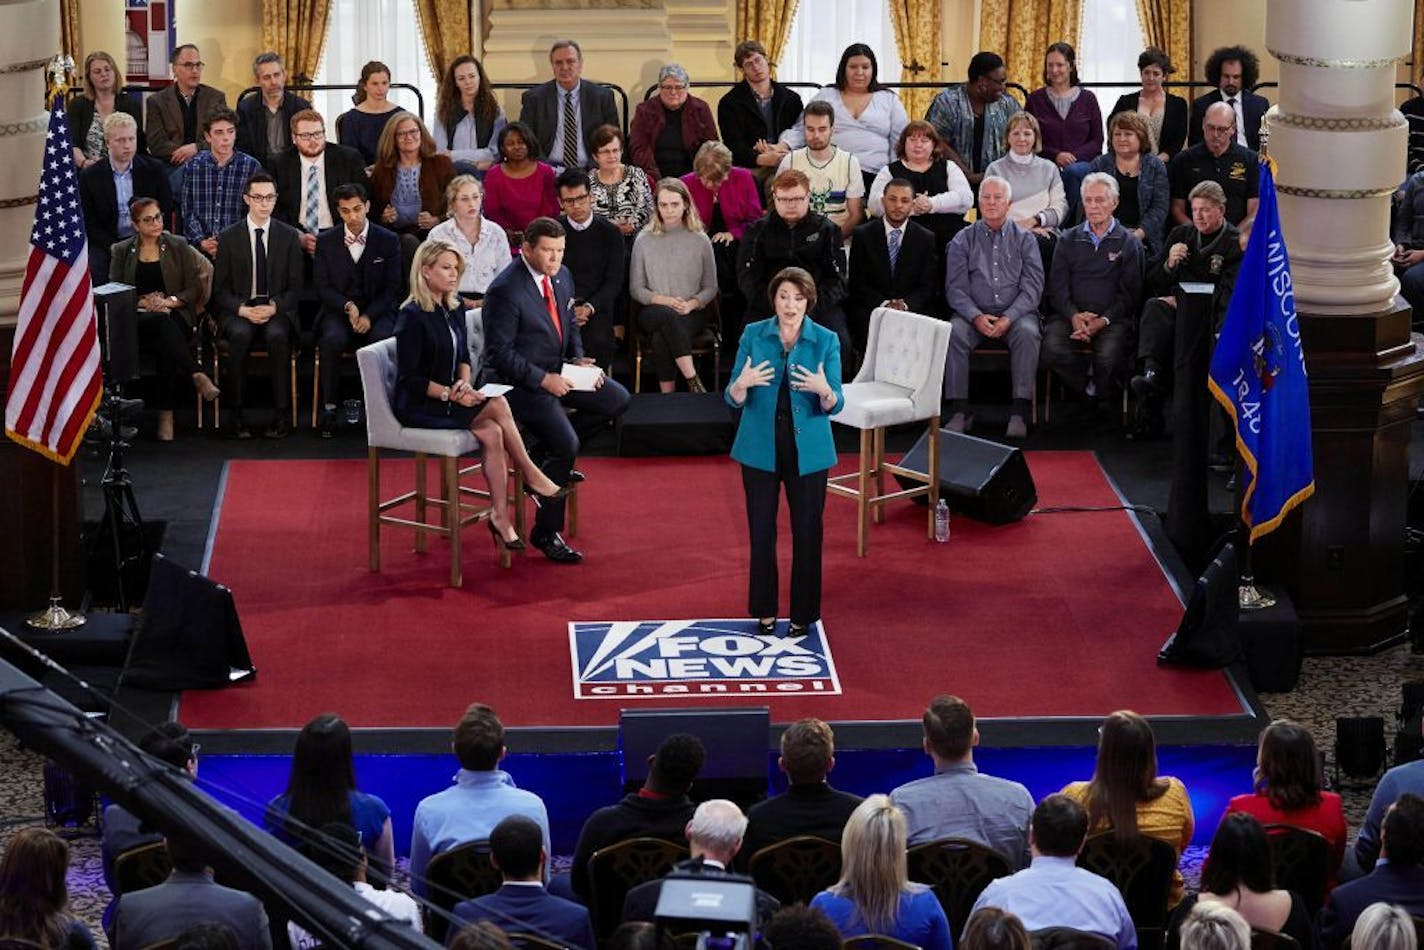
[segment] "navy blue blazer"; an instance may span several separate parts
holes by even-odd
[[[731,454],[736,461],[753,468],[774,472],[776,468],[775,447],[775,411],[783,375],[795,363],[814,371],[821,365],[836,397],[836,403],[829,412],[821,408],[820,396],[793,388],[790,393],[800,474],[804,475],[831,468],[836,462],[836,452],[829,417],[843,409],[840,345],[836,334],[807,318],[803,322],[800,337],[785,360],[776,317],[749,324],[744,330],[731,370],[734,381],[750,357],[754,366],[768,360],[776,373],[769,385],[749,388]],[[735,408],[729,386],[724,399]]]
[[[503,382],[537,392],[546,373],[559,373],[563,363],[584,357],[580,332],[572,311],[571,301],[574,295],[574,281],[565,266],[551,279],[562,332],[562,340],[549,317],[545,301],[521,254],[490,283],[482,303],[486,340],[486,362]]]
[[[428,384],[433,381],[442,386],[452,385],[459,376],[459,366],[469,364],[468,337],[464,309],[449,310],[437,303],[435,311],[424,311],[413,300],[400,308],[395,329],[397,374],[393,403],[394,414],[406,425],[434,428],[462,428],[466,426],[450,420],[456,405],[428,395]]]
[[[1245,135],[1248,149],[1259,152],[1260,144],[1260,128],[1264,115],[1269,109],[1269,101],[1257,94],[1243,91],[1241,99],[1245,121]],[[1189,147],[1204,140],[1203,124],[1206,110],[1213,104],[1225,101],[1220,90],[1216,89],[1193,100],[1189,122],[1187,146]]]
[[[373,321],[373,333],[379,325],[385,330],[377,336],[382,337],[393,334],[397,307],[397,294],[401,284],[401,259],[398,235],[372,222],[367,231],[365,248],[359,261],[353,261],[345,240],[346,226],[339,224],[318,235],[315,253],[315,282],[320,294],[323,311],[341,315],[347,302],[352,302]]]
[[[1369,875],[1337,886],[1330,894],[1316,918],[1316,946],[1325,950],[1337,949],[1351,933],[1360,915],[1373,903],[1382,902],[1398,905],[1414,916],[1424,915],[1424,866],[1401,867],[1381,862]]]
[[[506,883],[494,893],[458,903],[453,909],[454,916],[465,921],[489,920],[507,932],[527,932],[539,936],[551,936],[566,946],[596,950],[596,943],[589,912],[585,907],[572,901],[551,895],[541,886]],[[447,945],[459,931],[452,927],[447,938]]]

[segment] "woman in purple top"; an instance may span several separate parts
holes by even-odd
[[[558,217],[559,209],[555,189],[555,174],[551,166],[537,160],[537,139],[529,126],[521,122],[511,122],[503,129],[498,138],[499,163],[491,167],[486,174],[484,211],[486,216],[509,232],[511,244],[518,245],[525,227],[536,217]]]
[[[1042,134],[1040,155],[1056,164],[1063,178],[1070,218],[1078,205],[1081,181],[1089,171],[1090,162],[1103,152],[1103,119],[1094,93],[1079,86],[1074,47],[1064,42],[1056,42],[1049,46],[1045,55],[1044,74],[1045,85],[1029,94],[1024,110],[1037,117]]]

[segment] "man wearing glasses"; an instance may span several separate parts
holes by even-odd
[[[626,274],[627,252],[626,243],[618,227],[607,219],[593,213],[588,174],[580,169],[568,169],[559,176],[556,187],[562,212],[559,220],[566,230],[565,264],[574,281],[573,314],[581,334],[585,352],[604,368],[609,369],[623,329],[616,307]]]
[[[272,217],[278,191],[270,174],[258,170],[247,183],[242,197],[248,215],[218,235],[211,298],[222,336],[229,342],[229,375],[222,384],[234,407],[230,433],[237,439],[253,438],[244,411],[248,353],[254,344],[265,344],[269,355],[274,411],[273,422],[263,435],[278,440],[290,434],[291,349],[296,333],[297,302],[303,274],[303,258],[298,231]]]
[[[594,131],[604,125],[620,126],[618,115],[611,90],[593,82],[585,83],[581,80],[583,62],[580,44],[571,39],[560,39],[552,45],[549,56],[554,78],[527,91],[522,95],[520,120],[535,131],[543,160],[559,171],[569,167],[586,168],[591,164],[592,150],[587,141]]]
[[[111,244],[135,233],[134,224],[129,217],[129,201],[137,196],[156,199],[165,218],[173,212],[173,200],[166,165],[151,156],[137,154],[138,130],[133,117],[121,111],[114,111],[103,122],[107,155],[87,165],[79,173],[79,190],[89,247],[91,271],[96,284],[108,281]]]
[[[181,189],[182,169],[203,149],[199,133],[208,117],[214,112],[227,107],[225,94],[201,82],[204,64],[195,45],[185,44],[176,48],[169,59],[174,82],[168,87],[147,97],[145,131],[150,154],[168,163],[172,168],[172,185],[175,193]]]
[[[306,109],[293,114],[290,124],[290,136],[293,147],[286,150],[273,161],[271,170],[278,191],[278,202],[274,213],[276,218],[302,232],[301,243],[308,256],[315,253],[317,235],[341,222],[337,205],[336,190],[344,184],[357,184],[368,187],[363,158],[357,150],[326,140],[324,118],[316,110]]]
[[[1006,69],[1003,59],[995,52],[981,51],[972,57],[968,66],[966,83],[950,86],[936,96],[925,116],[955,152],[951,158],[960,165],[971,185],[977,189],[988,165],[1006,153],[1006,131],[1009,118],[1021,110],[1019,102],[1006,92]]]
[[[693,171],[693,159],[703,142],[718,140],[717,129],[710,108],[705,101],[689,93],[690,77],[680,64],[668,63],[659,70],[657,94],[638,105],[628,131],[632,162],[643,169],[652,184],[665,177],[681,178]]]
[[[1202,125],[1204,136],[1202,140],[1175,155],[1168,167],[1171,199],[1172,225],[1188,225],[1192,223],[1188,197],[1193,188],[1202,181],[1214,181],[1221,186],[1226,196],[1226,220],[1240,231],[1243,248],[1258,206],[1258,155],[1236,141],[1236,116],[1230,105],[1218,102],[1207,107]]]

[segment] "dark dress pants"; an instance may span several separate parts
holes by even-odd
[[[691,355],[692,340],[706,325],[705,310],[699,309],[684,315],[669,307],[658,305],[647,305],[642,308],[638,316],[639,329],[647,339],[652,349],[654,369],[660,382],[676,382],[681,375],[675,361],[677,357]]]
[[[265,324],[257,325],[236,314],[228,314],[223,317],[221,332],[229,344],[229,361],[230,377],[224,379],[223,388],[230,395],[232,407],[240,413],[244,408],[247,373],[247,357],[254,344],[265,345],[268,353],[274,405],[277,417],[281,418],[290,412],[291,368],[292,347],[297,334],[291,318],[287,314],[277,313]]]
[[[1139,362],[1151,359],[1159,373],[1169,377],[1173,364],[1173,352],[1177,309],[1161,297],[1153,297],[1145,303],[1139,322],[1137,357]]]
[[[789,619],[795,625],[808,627],[820,618],[823,520],[829,470],[800,475],[791,415],[778,412],[776,426],[776,472],[770,472],[742,465],[750,542],[750,565],[748,597],[748,614],[757,618],[778,616],[779,592],[777,553],[777,520],[781,487],[785,486],[792,537],[792,569]]]
[[[180,377],[189,378],[200,370],[190,347],[190,330],[182,315],[175,312],[164,313],[139,310],[136,314],[136,327],[141,347],[154,352],[157,368],[157,377],[155,382],[153,408],[163,411],[175,409],[175,385]]]
[[[355,349],[390,337],[394,332],[394,319],[375,320],[365,334],[354,332],[345,313],[323,309],[317,324],[317,344],[322,368],[321,377],[321,398],[323,405],[334,405],[339,401],[340,361],[341,354],[348,349]]]
[[[1114,399],[1114,390],[1120,387],[1126,364],[1131,333],[1131,327],[1124,321],[1114,322],[1092,337],[1090,358],[1086,358],[1077,351],[1081,344],[1069,338],[1073,328],[1067,318],[1056,318],[1044,324],[1042,336],[1041,363],[1060,377],[1071,392],[1078,395],[1084,394],[1088,380],[1088,365],[1090,359],[1098,400]]]
[[[629,392],[620,384],[610,378],[605,378],[603,385],[594,391],[572,390],[560,399],[543,390],[532,391],[518,386],[505,395],[515,420],[535,437],[544,460],[540,468],[559,486],[567,482],[581,443],[581,434],[587,435],[625,412],[630,400]],[[545,539],[564,528],[565,499],[541,501],[530,536]],[[575,410],[572,420],[565,408]]]

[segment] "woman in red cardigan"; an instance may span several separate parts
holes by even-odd
[[[652,183],[666,177],[679,178],[692,171],[693,158],[702,143],[719,139],[717,130],[710,108],[704,100],[689,94],[689,78],[685,68],[671,62],[659,70],[658,95],[637,105],[629,130],[629,141],[632,163],[642,168]]]
[[[1333,857],[1327,888],[1333,888],[1343,854],[1347,832],[1340,797],[1337,793],[1323,791],[1320,761],[1312,735],[1304,726],[1289,720],[1275,720],[1264,729],[1259,739],[1258,762],[1255,772],[1256,792],[1235,796],[1229,803],[1226,813],[1243,812],[1253,815],[1264,825],[1287,824],[1320,833],[1330,845]]]
[[[763,212],[758,185],[754,174],[745,168],[734,166],[731,150],[719,141],[702,143],[693,161],[693,170],[680,179],[687,186],[692,202],[712,241],[719,285],[723,299],[722,312],[742,313],[736,275],[736,262],[740,241],[747,226],[762,216]]]

